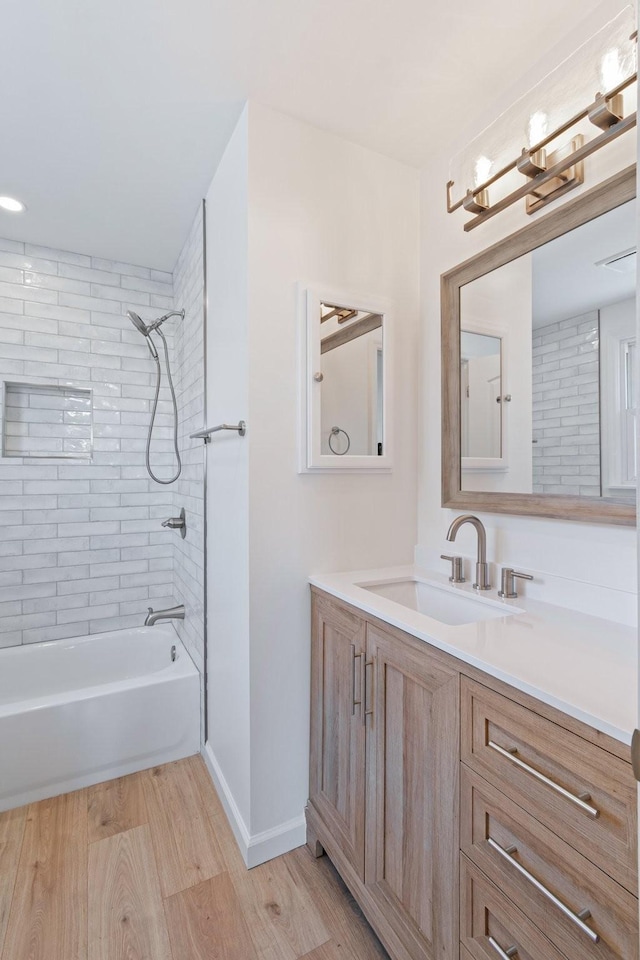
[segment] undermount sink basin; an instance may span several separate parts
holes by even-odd
[[[498,601],[462,595],[453,589],[412,578],[409,579],[357,584],[361,588],[416,611],[447,625],[461,625],[510,616],[523,611],[509,606]]]

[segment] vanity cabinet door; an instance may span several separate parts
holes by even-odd
[[[459,676],[424,644],[409,637],[402,641],[369,624],[367,639],[367,777],[368,781],[367,820],[366,888],[412,960],[448,960],[457,955],[459,937],[457,899],[453,894],[458,884],[458,800]]]
[[[314,596],[312,601],[311,730],[310,793],[309,802],[319,816],[334,844],[360,877],[364,878],[365,816],[365,761],[364,688],[366,627],[364,621],[341,606]]]

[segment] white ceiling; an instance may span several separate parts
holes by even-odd
[[[537,0],[535,7],[510,0],[451,0],[258,0],[5,0],[2,15],[0,193],[21,197],[30,208],[22,218],[0,213],[0,235],[171,270],[199,201],[208,186],[244,100],[250,97],[387,155],[421,167],[438,144],[453,142],[460,127],[468,126],[572,26],[599,5],[598,0]]]

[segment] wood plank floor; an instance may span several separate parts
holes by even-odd
[[[350,894],[326,857],[315,860],[304,846],[247,872],[201,757],[194,757],[0,814],[0,960],[389,960]]]

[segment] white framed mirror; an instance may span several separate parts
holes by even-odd
[[[300,286],[301,369],[300,472],[337,471],[389,471],[391,467],[391,312],[389,302],[383,299],[317,286]]]

